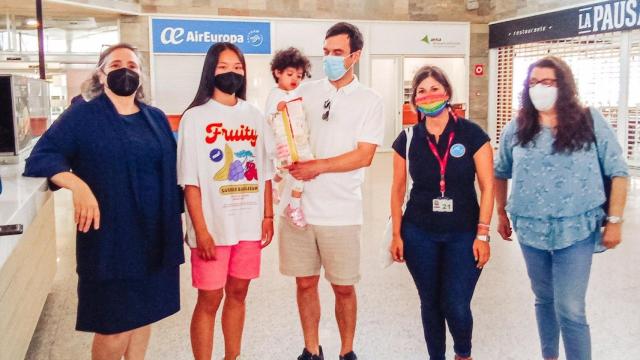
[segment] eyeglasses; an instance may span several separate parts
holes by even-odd
[[[327,99],[324,103],[323,107],[325,111],[322,116],[322,119],[326,121],[328,121],[331,104],[331,99]]]
[[[554,86],[557,82],[557,79],[546,78],[544,79],[539,80],[533,79],[531,79],[528,84],[529,88],[535,87],[536,85],[541,84],[546,87],[550,87]]]

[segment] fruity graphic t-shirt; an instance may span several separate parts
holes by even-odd
[[[263,139],[264,117],[258,109],[240,98],[235,106],[227,106],[210,99],[206,104],[189,109],[185,112],[181,120],[178,138],[178,183],[183,186],[192,185],[200,188],[202,201],[202,209],[207,228],[217,245],[225,246],[234,245],[241,241],[255,241],[261,239],[261,227],[264,211],[264,182],[273,178],[273,167],[266,158]],[[190,247],[196,247],[195,232],[187,211],[187,241]]]

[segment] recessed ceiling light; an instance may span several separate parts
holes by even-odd
[[[35,19],[27,19],[25,23],[28,26],[36,27],[38,25],[38,21]]]

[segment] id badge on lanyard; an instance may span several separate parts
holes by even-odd
[[[433,212],[446,212],[450,213],[453,212],[453,200],[449,198],[445,197],[438,197],[440,198],[433,199]]]
[[[440,156],[434,143],[427,137],[429,147],[436,158],[440,166],[440,181],[439,183],[441,196],[432,200],[433,213],[453,213],[453,200],[445,196],[446,186],[446,182],[445,178],[446,172],[446,167],[449,159],[449,155],[455,134],[454,132],[451,132],[449,136],[448,145],[444,158],[440,157]]]

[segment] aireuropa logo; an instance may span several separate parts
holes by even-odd
[[[160,40],[163,45],[179,45],[184,41],[183,36],[185,32],[184,28],[170,27],[166,27],[168,28],[163,29],[160,35]]]
[[[253,30],[248,33],[247,37],[249,44],[253,45],[253,46],[257,47],[261,46],[264,41],[264,37],[260,31],[261,30]]]
[[[162,30],[160,34],[160,40],[163,45],[178,45],[183,42],[190,43],[207,43],[228,42],[236,44],[241,44],[245,42],[245,38],[242,34],[224,33],[219,33],[207,31],[190,30],[186,32],[184,28],[174,27],[167,27]],[[261,45],[263,40],[262,35],[256,30],[258,33],[255,40],[258,43],[251,43],[256,47]]]
[[[154,52],[165,53],[189,53],[193,54],[206,53],[213,43],[229,42],[237,46],[246,54],[270,54],[271,48],[270,23],[266,22],[260,22],[201,20],[175,19],[152,19],[153,45]]]

